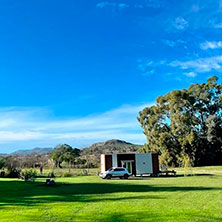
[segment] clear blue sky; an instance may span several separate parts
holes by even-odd
[[[10,152],[22,148],[27,149],[35,147],[52,147],[60,143],[68,143],[74,146],[83,147],[93,142],[116,138],[142,144],[146,141],[136,120],[137,112],[145,106],[154,103],[156,97],[174,89],[188,87],[190,83],[206,81],[208,77],[214,75],[221,76],[222,62],[222,0],[127,0],[99,1],[92,0],[36,1],[24,0],[20,1],[12,0],[2,0],[0,4],[0,71],[1,75],[0,88],[0,152]]]

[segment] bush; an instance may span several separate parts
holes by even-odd
[[[82,170],[82,175],[87,176],[88,176],[88,171],[85,169]]]
[[[0,169],[4,168],[5,164],[5,159],[1,157],[0,158]]]
[[[21,175],[22,179],[26,180],[24,181],[29,181],[34,182],[37,175],[37,174],[36,170],[30,169],[31,170],[27,170],[23,171]]]
[[[48,176],[50,178],[55,178],[55,175],[53,171],[49,173]]]
[[[18,169],[13,168],[15,169],[10,169],[6,175],[6,177],[11,178],[20,178],[21,171]]]
[[[62,176],[63,177],[72,177],[73,175],[72,174],[68,172],[64,172]]]
[[[5,177],[5,171],[3,169],[0,173],[0,177]]]

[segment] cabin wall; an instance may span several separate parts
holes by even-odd
[[[136,154],[136,173],[137,175],[148,174],[153,174],[152,156],[152,154],[150,153],[144,153],[142,154]]]
[[[103,154],[101,154],[100,161],[101,159],[100,164],[101,162],[100,168],[101,172],[105,172],[106,171],[105,166],[105,155]]]
[[[112,167],[118,167],[117,154],[112,154]]]
[[[159,157],[157,153],[156,154],[152,154],[152,159],[153,173],[155,174],[159,173],[160,169],[159,171]]]
[[[105,155],[105,171],[106,171],[111,168],[112,168],[112,155]]]

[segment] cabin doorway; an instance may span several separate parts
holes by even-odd
[[[131,175],[132,173],[132,162],[134,161],[130,160],[125,160],[121,161],[122,163],[122,167],[126,168]]]

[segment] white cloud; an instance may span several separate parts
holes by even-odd
[[[139,4],[135,4],[134,7],[137,8],[147,8],[145,7],[150,8],[157,8],[155,9],[160,8],[162,8],[165,4],[163,0],[143,0],[142,2],[141,0]]]
[[[209,42],[211,41],[208,41],[204,42],[200,44],[200,48],[203,50],[212,49],[222,48],[222,41],[215,42],[217,41],[213,41]]]
[[[142,72],[142,75],[147,76],[151,75],[152,74],[158,73],[158,71],[161,66],[165,66],[167,65],[165,60],[155,61],[151,61],[153,60],[142,58],[144,59],[139,59],[137,60],[138,64],[137,66],[138,70]]]
[[[155,73],[158,73],[158,70],[164,70],[165,74],[170,73],[175,73],[187,76],[188,77],[195,77],[200,73],[205,73],[213,71],[217,72],[221,72],[222,70],[222,55],[218,55],[220,56],[215,56],[202,58],[191,60],[187,60],[183,61],[179,60],[169,61],[162,60],[158,61],[152,61],[144,59],[142,61],[141,59],[136,62],[140,63],[138,65],[138,69],[141,71],[142,75],[147,75]],[[178,75],[177,78],[178,80]]]
[[[146,68],[153,67],[151,66],[155,63],[154,62],[149,60],[145,61],[143,61],[139,60],[138,63],[139,61],[138,68],[139,70],[143,72],[144,72],[148,69]]]
[[[53,119],[52,112],[46,109],[28,108],[23,109],[14,107],[10,108],[0,109],[0,153],[2,152],[1,147],[7,147],[7,143],[15,149],[30,147],[43,145],[44,146],[54,146],[60,143],[69,143],[74,146],[78,146],[82,147],[91,143],[111,139],[120,139],[142,144],[145,142],[145,137],[142,132],[142,130],[137,120],[138,112],[142,110],[146,106],[153,105],[151,104],[143,104],[134,106],[130,105],[126,105],[103,113],[91,115],[85,117],[79,118],[72,117],[67,119]]]
[[[189,73],[185,73],[183,74],[189,77],[196,77],[197,74],[194,72],[187,72]]]
[[[101,8],[109,7],[113,7],[121,9],[127,8],[129,7],[141,9],[146,8],[152,8],[156,9],[164,7],[165,3],[163,0],[143,0],[139,2],[138,3],[129,5],[130,4],[122,3],[112,2],[106,1],[102,1],[96,4],[96,7]]]
[[[189,28],[193,28],[191,21],[191,19],[186,15],[186,20],[184,17],[180,16],[181,17],[176,17],[172,15],[173,16],[163,17],[166,15],[163,15],[162,22],[157,25],[162,26],[165,31],[169,33],[175,33],[185,31],[189,26]],[[188,22],[187,18],[188,19],[189,18],[189,22]]]
[[[104,1],[102,2],[97,3],[96,7],[100,8],[111,7],[115,7],[121,9],[123,9],[129,7],[129,5],[124,3],[121,3],[111,2]]]
[[[28,130],[26,131],[19,131],[13,130],[15,131],[0,131],[0,143],[6,143],[10,141],[10,142],[17,141],[22,141],[27,140],[25,141],[31,140],[44,139],[42,138],[49,136],[40,132],[33,132]]]
[[[173,24],[175,28],[179,30],[183,30],[188,27],[188,22],[182,17],[177,17],[174,22],[174,24]]]
[[[169,66],[174,67],[178,67],[183,70],[191,70],[198,73],[209,72],[213,70],[220,71],[221,71],[222,67],[222,56],[213,56],[215,57],[200,58],[200,59],[185,61],[179,61],[177,60],[170,63],[169,62]]]
[[[172,47],[176,46],[176,42],[175,41],[167,40],[162,40],[162,42],[166,45],[170,47]]]
[[[170,47],[177,47],[175,46],[183,45],[185,48],[185,41],[179,39],[177,40],[172,41],[174,40],[163,39],[162,42],[166,45]]]
[[[197,12],[196,13],[200,11],[200,9],[199,5],[194,4],[191,8],[192,13],[193,12]]]
[[[213,23],[213,27],[217,29],[221,29],[222,27],[222,22],[214,24]]]

